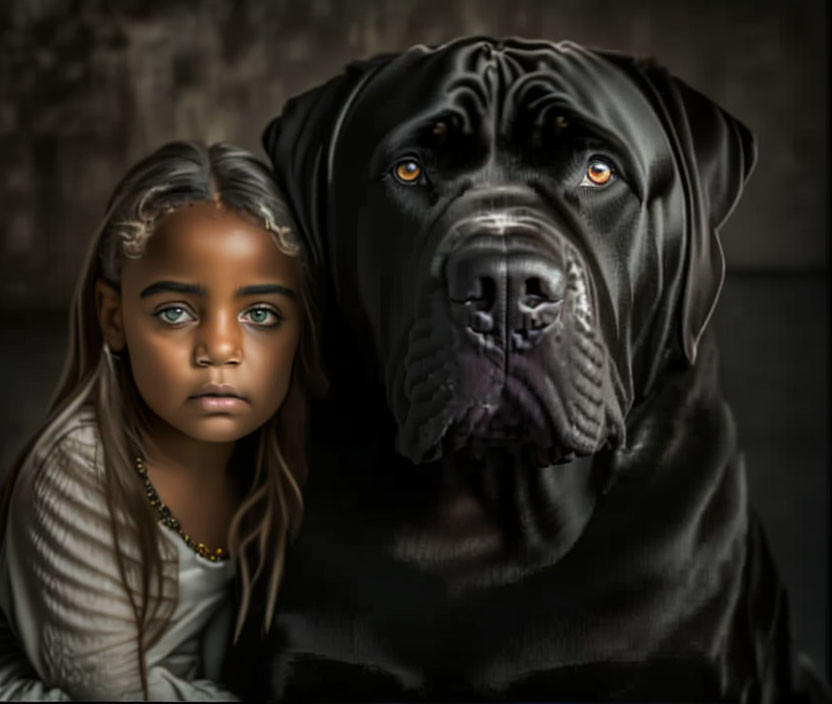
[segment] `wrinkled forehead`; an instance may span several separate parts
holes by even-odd
[[[669,155],[670,147],[663,127],[642,85],[606,55],[567,42],[555,43],[518,40],[465,39],[435,48],[416,46],[405,52],[387,65],[362,88],[349,111],[346,123],[377,140],[398,141],[409,130],[419,129],[452,113],[468,125],[477,125],[495,134],[508,134],[520,118],[543,123],[559,114],[565,114],[589,126],[594,132],[627,149],[646,172],[656,159]]]

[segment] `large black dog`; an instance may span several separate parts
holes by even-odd
[[[569,44],[468,38],[435,48],[421,47],[349,66],[345,74],[293,100],[265,132],[265,144],[327,281],[325,346],[333,393],[315,409],[306,519],[288,560],[274,627],[262,642],[256,618],[229,662],[238,688],[252,699],[314,700],[495,699],[513,700],[650,699],[773,701],[791,690],[787,605],[758,523],[747,507],[745,475],[731,415],[718,390],[716,352],[704,331],[722,285],[724,265],[716,230],[729,214],[755,161],[750,132],[716,105],[654,65]]]

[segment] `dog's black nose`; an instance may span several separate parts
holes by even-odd
[[[562,268],[528,247],[504,247],[490,239],[485,241],[476,241],[468,243],[451,254],[445,268],[448,296],[453,317],[457,323],[475,332],[489,336],[497,343],[512,342],[515,349],[524,349],[549,330],[558,318],[564,295],[566,278]]]

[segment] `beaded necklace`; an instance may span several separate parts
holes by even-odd
[[[141,457],[135,457],[137,471],[142,479],[144,485],[146,496],[159,515],[162,523],[178,533],[190,549],[200,556],[210,561],[215,562],[229,559],[221,547],[212,550],[202,543],[197,542],[184,532],[176,518],[172,515],[169,508],[162,502],[149,478],[146,465]]]

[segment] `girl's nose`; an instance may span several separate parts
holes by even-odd
[[[230,364],[235,365],[242,361],[241,331],[232,313],[221,312],[204,319],[198,328],[194,351],[195,363],[199,366],[221,366]]]

